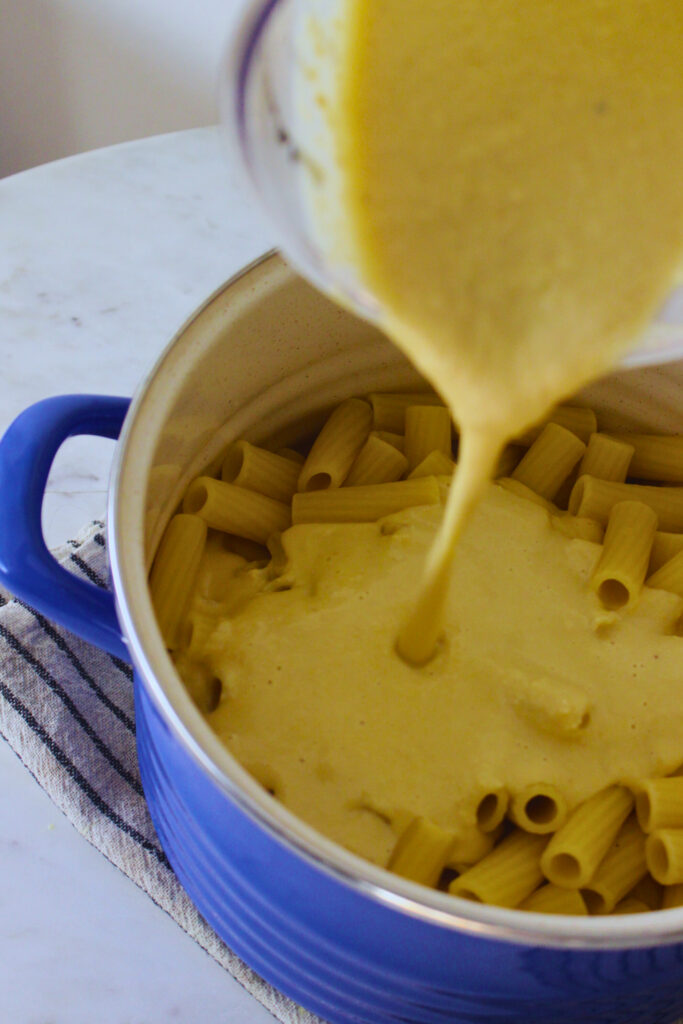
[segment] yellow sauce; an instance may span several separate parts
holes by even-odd
[[[207,646],[211,670],[223,680],[223,700],[207,720],[239,760],[292,811],[330,837],[370,860],[385,865],[399,828],[417,814],[459,835],[464,849],[476,833],[476,806],[486,792],[506,786],[512,794],[535,782],[556,784],[571,807],[609,783],[671,772],[683,759],[683,687],[680,670],[683,639],[671,634],[683,601],[673,594],[646,588],[635,613],[607,614],[587,586],[601,546],[560,534],[545,509],[490,483],[456,550],[446,610],[445,642],[434,659],[417,670],[392,653],[396,624],[410,610],[414,587],[441,517],[440,505],[408,510],[376,524],[301,524],[282,534],[286,558],[278,571],[254,570],[226,585],[227,592],[251,588],[242,610],[217,627]]]
[[[462,466],[417,606],[400,634],[399,647],[406,658],[421,663],[430,657],[442,626],[439,612],[456,537],[490,473],[501,444],[542,415],[550,405],[611,366],[639,334],[673,284],[683,249],[683,73],[683,4],[669,0],[556,0],[502,0],[490,5],[477,0],[351,0],[347,25],[340,107],[336,114],[349,233],[361,279],[383,306],[386,331],[443,395],[462,431]]]
[[[341,106],[336,113],[349,229],[361,278],[383,306],[385,329],[445,398],[461,430],[460,462],[436,546],[441,507],[401,512],[387,524],[296,526],[284,534],[288,591],[274,590],[268,574],[250,575],[251,599],[213,632],[203,655],[223,683],[223,699],[208,720],[241,762],[293,811],[327,835],[375,862],[385,864],[401,822],[420,814],[467,839],[474,833],[476,805],[483,793],[502,786],[513,792],[538,781],[557,784],[572,806],[613,781],[672,771],[683,758],[680,638],[669,634],[681,610],[680,598],[646,589],[635,613],[605,616],[586,585],[600,549],[556,532],[544,510],[486,481],[501,446],[563,397],[611,365],[631,345],[674,281],[683,239],[683,4],[678,0],[457,0],[357,0],[349,3]],[[415,607],[416,585],[431,547],[426,579]]]

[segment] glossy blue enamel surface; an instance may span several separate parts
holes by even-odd
[[[44,400],[26,409],[9,427],[0,444],[0,582],[15,595],[54,621],[113,654],[128,659],[128,652],[119,627],[112,595],[91,583],[80,580],[59,565],[49,553],[43,540],[41,524],[41,508],[50,468],[57,450],[68,437],[87,434],[117,439],[130,402],[126,398],[84,395],[68,395]]]

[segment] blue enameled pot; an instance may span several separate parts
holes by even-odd
[[[188,481],[235,436],[258,441],[278,433],[285,445],[296,427],[347,396],[380,389],[415,388],[415,372],[375,330],[332,305],[271,254],[219,290],[177,335],[133,400],[87,396],[52,398],[28,409],[11,426],[0,445],[0,581],[43,614],[134,665],[140,771],[151,813],[168,858],[195,904],[220,935],[256,971],[295,1000],[334,1024],[406,1022],[523,1022],[527,1024],[657,1024],[683,1015],[683,909],[607,918],[580,919],[531,914],[472,904],[404,881],[349,854],[292,816],[247,775],[213,736],[176,675],[156,628],[146,583],[148,567],[163,527]],[[40,529],[40,506],[52,458],[65,437],[86,432],[115,438],[120,430],[107,514],[113,595],[72,577],[47,553]],[[615,423],[664,429],[678,416],[676,397],[683,373],[674,365],[666,372],[645,370],[598,385],[593,395]]]

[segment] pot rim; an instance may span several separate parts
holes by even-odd
[[[674,944],[683,941],[683,908],[621,916],[584,918],[523,912],[470,902],[401,878],[357,856],[317,832],[270,797],[240,765],[215,736],[187,694],[155,626],[143,560],[132,552],[131,532],[136,532],[141,543],[145,487],[134,483],[130,454],[145,439],[144,420],[150,404],[149,397],[189,332],[230,291],[253,287],[252,278],[274,275],[279,281],[295,275],[276,250],[270,250],[236,273],[208,297],[175,334],[135,393],[119,439],[112,466],[108,502],[108,538],[111,575],[119,619],[137,674],[137,679],[178,741],[206,775],[261,828],[318,869],[371,900],[432,925],[488,939],[565,950],[617,950]],[[145,640],[140,635],[145,624],[151,627]],[[133,507],[137,498],[137,521]]]

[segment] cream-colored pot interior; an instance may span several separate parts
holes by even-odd
[[[185,693],[156,629],[146,583],[147,569],[164,526],[188,483],[230,441],[241,437],[257,442],[277,434],[286,442],[319,422],[327,409],[344,398],[374,390],[407,390],[422,386],[420,378],[399,352],[375,329],[334,305],[292,272],[278,255],[271,253],[216,292],[173,339],[134,400],[118,448],[111,489],[108,524],[113,577],[120,619],[139,675],[180,740],[213,779],[250,814],[323,869],[395,907],[449,927],[546,945],[631,946],[680,941],[683,936],[683,910],[588,920],[544,917],[467,903],[392,876],[339,848],[274,803],[219,744]],[[594,384],[580,398],[602,410],[602,427],[649,428],[660,432],[683,433],[683,363],[663,367],[626,371]]]

